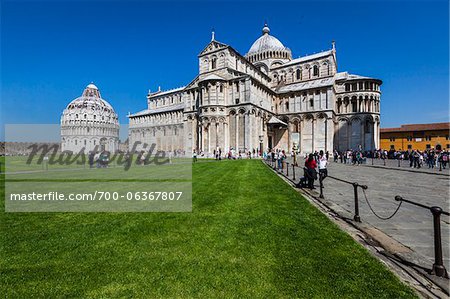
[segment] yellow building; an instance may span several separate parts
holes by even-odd
[[[398,128],[381,128],[380,133],[380,141],[381,149],[388,150],[399,150],[403,151],[408,150],[421,150],[421,151],[429,149],[442,150],[446,149],[450,151],[450,142],[449,137],[450,127],[450,123],[433,123],[429,124],[415,124],[403,125]]]

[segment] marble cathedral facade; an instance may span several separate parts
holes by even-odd
[[[211,155],[215,149],[243,151],[277,148],[289,151],[295,146],[302,153],[309,153],[319,149],[327,151],[353,149],[369,150],[379,148],[380,100],[380,90],[381,80],[338,71],[335,46],[326,51],[293,59],[291,51],[270,33],[270,29],[265,24],[261,37],[256,40],[244,57],[230,46],[215,40],[214,35],[211,41],[198,56],[199,62],[199,73],[188,85],[174,90],[150,92],[147,97],[147,109],[129,115],[129,144],[130,150],[136,141],[149,144],[154,143],[159,150],[183,152],[189,156],[194,149]]]

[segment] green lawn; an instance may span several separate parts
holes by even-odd
[[[272,172],[261,161],[245,161],[198,162],[193,168],[193,213],[0,213],[1,230],[0,293],[9,298],[94,297],[98,298],[125,297],[148,298],[175,297],[218,298],[338,298],[410,298],[415,296],[412,290],[404,285],[379,262]]]

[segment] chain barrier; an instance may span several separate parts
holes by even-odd
[[[395,216],[396,214],[399,210],[402,204],[402,202],[401,200],[393,214],[388,217],[383,217],[377,214],[372,207],[369,201],[368,200],[365,190],[366,189],[362,189],[363,191],[364,196],[367,203],[370,209],[374,215],[378,218],[382,220],[388,220]]]

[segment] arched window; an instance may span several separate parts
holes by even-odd
[[[289,112],[289,104],[288,100],[285,104],[286,113],[288,110]]]
[[[296,119],[293,124],[294,124],[294,133],[299,133],[299,123]]]
[[[296,72],[296,78],[297,80],[301,80],[301,73],[300,69],[297,69]]]
[[[347,83],[345,85],[345,91],[350,91],[350,85],[351,84]]]
[[[211,68],[214,69],[216,68],[217,60],[216,56],[215,58],[214,56],[211,61]]]
[[[352,112],[357,112],[357,104],[356,100],[352,100]]]
[[[220,93],[224,92],[223,91],[223,85],[220,85],[219,88]]]
[[[316,65],[314,65],[313,68],[313,76],[319,76],[319,67]]]

